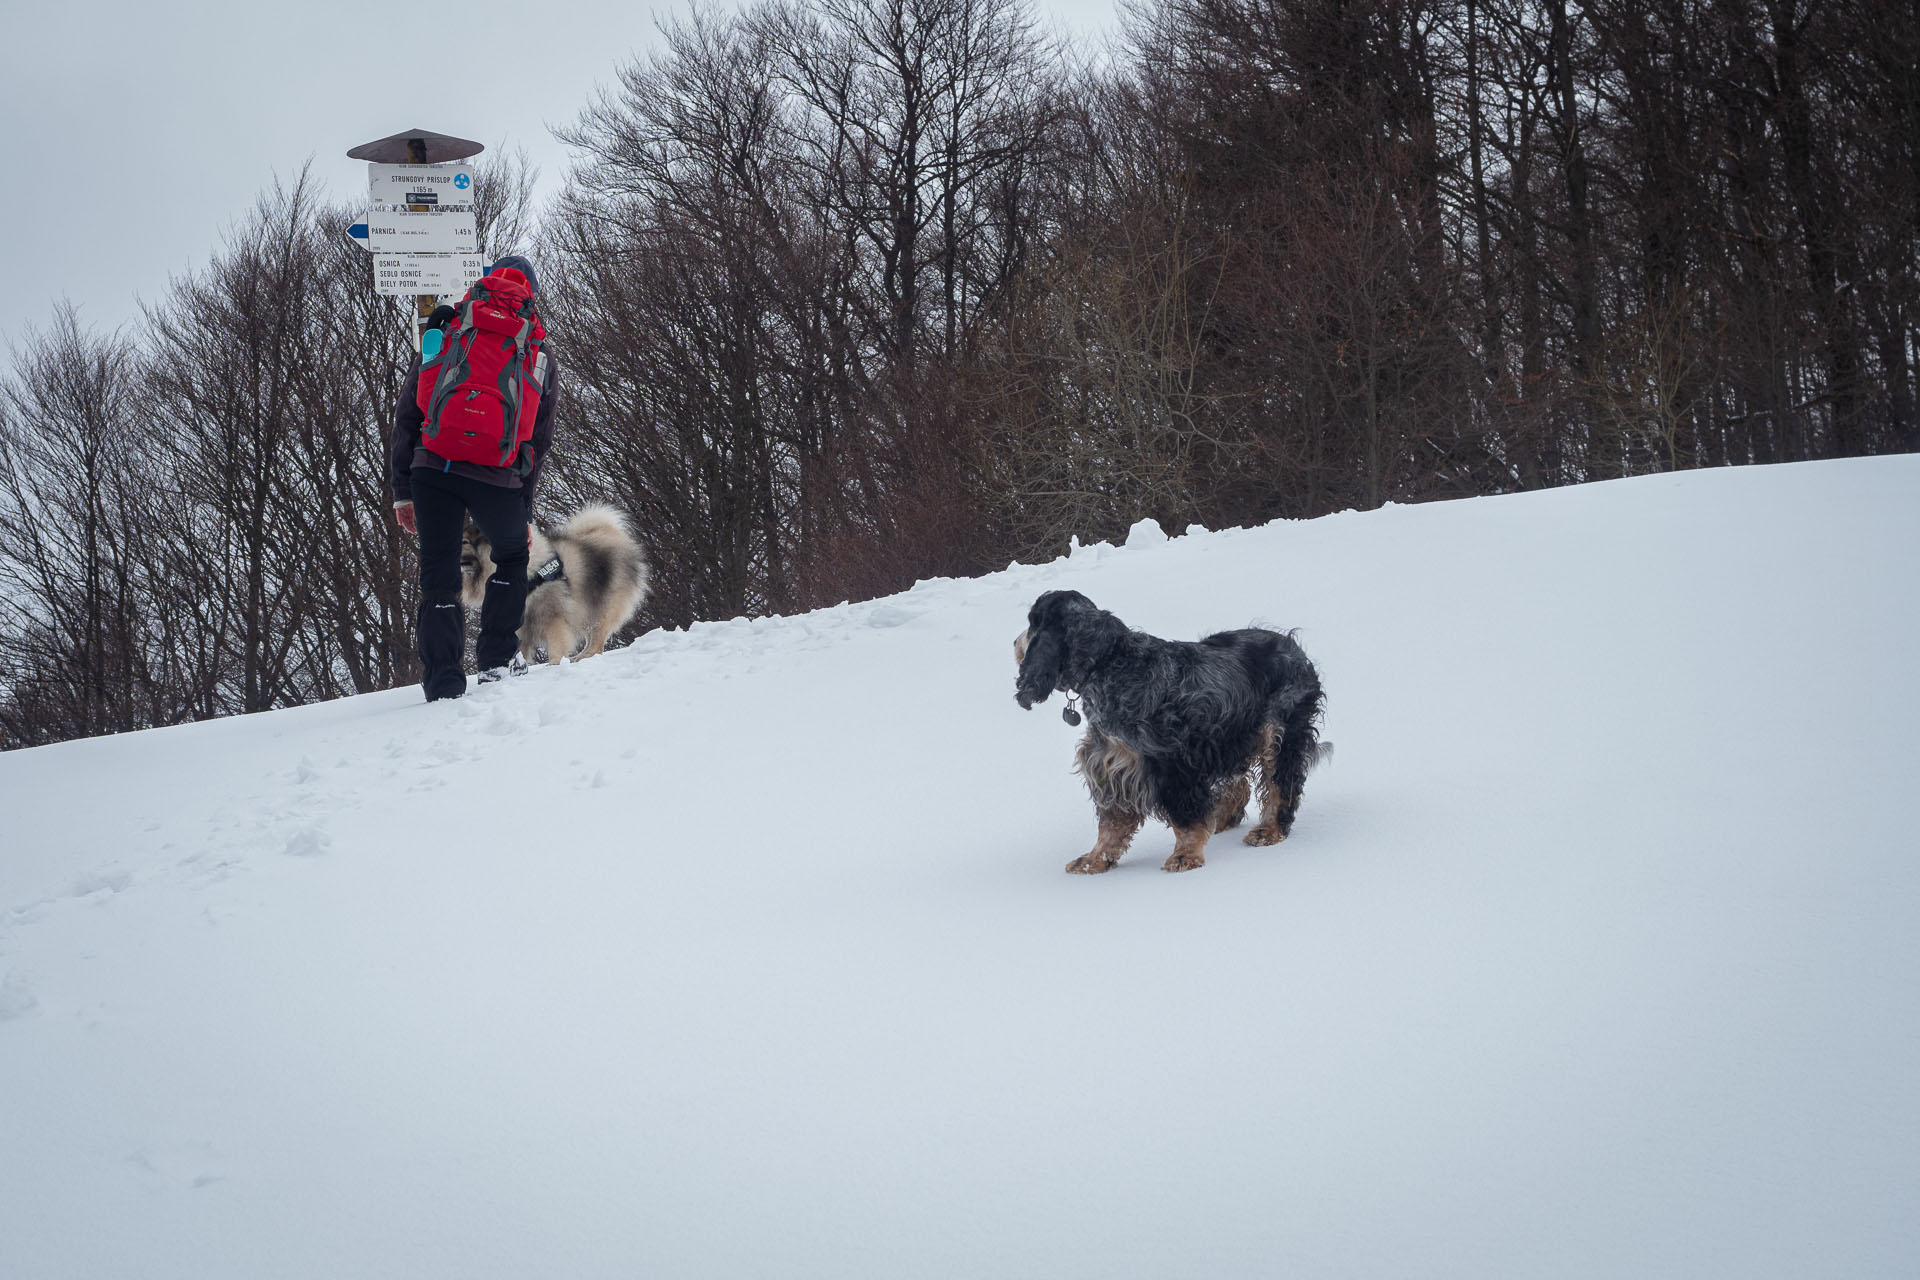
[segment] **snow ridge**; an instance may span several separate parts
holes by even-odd
[[[1910,814],[1920,680],[1906,640],[1920,623],[1920,458],[1891,458],[1672,476],[1170,538],[1153,522],[1051,562],[799,616],[705,624],[429,706],[413,691],[0,756],[0,1091],[11,1100],[0,1145],[0,1230],[8,1277],[501,1276],[1895,1276],[1920,1268],[1920,930]],[[1325,679],[1341,767],[1313,774],[1292,840],[1272,850],[1222,840],[1199,873],[1162,875],[1172,834],[1151,824],[1115,872],[1089,880],[1060,872],[1093,838],[1091,807],[1070,771],[1074,729],[1014,706],[1011,642],[1036,594],[1076,587],[1135,626],[1177,639],[1256,622],[1294,628]]]

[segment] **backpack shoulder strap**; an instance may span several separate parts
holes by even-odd
[[[448,349],[443,357],[444,362],[427,411],[426,420],[429,427],[435,427],[445,403],[469,376],[469,353],[474,337],[472,310],[476,300],[485,300],[489,295],[482,280],[473,286],[455,310],[454,318],[448,323],[446,344]]]

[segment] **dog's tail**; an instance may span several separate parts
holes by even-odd
[[[567,519],[562,528],[567,536],[578,538],[602,538],[638,544],[625,513],[609,504],[589,504],[578,509]]]
[[[579,509],[550,537],[564,544],[563,557],[568,559],[568,576],[575,584],[574,593],[591,615],[588,620],[587,654],[597,653],[609,637],[632,620],[646,600],[651,584],[651,569],[644,548],[624,512],[607,504],[590,504]]]
[[[1278,729],[1262,762],[1263,787],[1271,789],[1275,821],[1283,837],[1290,829],[1302,798],[1306,776],[1316,766],[1332,757],[1332,743],[1322,743],[1318,736],[1319,722],[1324,710],[1324,694],[1315,677],[1280,714]]]
[[[1282,730],[1277,747],[1282,756],[1297,756],[1299,775],[1303,778],[1313,768],[1332,758],[1334,748],[1332,742],[1322,742],[1319,737],[1319,728],[1325,706],[1325,693],[1315,678],[1282,717]]]

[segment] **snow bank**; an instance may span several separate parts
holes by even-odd
[[[1896,1276],[1920,1270],[1920,864],[1912,837],[1920,458],[1681,475],[1176,538],[1138,525],[1122,545],[808,615],[649,634],[627,650],[428,707],[412,691],[0,757],[0,1271],[10,1277],[1040,1276]],[[1057,706],[1015,707],[1010,643],[1034,594],[1074,586],[1135,625],[1175,638],[1252,623],[1294,627],[1325,677],[1337,763],[1313,777],[1292,841],[1268,851],[1217,841],[1202,872],[1161,874],[1172,835],[1151,825],[1115,873],[1089,880],[1060,872],[1093,836]]]

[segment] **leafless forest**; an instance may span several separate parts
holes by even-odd
[[[655,561],[656,594],[636,628],[810,607],[1057,553],[1151,515],[1173,531],[1699,467],[1914,450],[1915,247],[1920,243],[1920,2],[1905,0],[1141,0],[1123,48],[1098,63],[1058,44],[1019,0],[790,0],[684,17],[562,132],[581,158],[556,203],[535,211],[525,162],[493,160],[480,183],[484,251],[532,256],[564,381],[542,516],[602,498],[632,512]],[[352,212],[297,176],[275,184],[218,254],[122,331],[89,330],[64,308],[15,347],[0,382],[0,746],[12,747],[302,703],[412,681],[413,553],[389,516],[383,444],[407,358],[402,304],[374,297],[368,257],[339,233]]]

